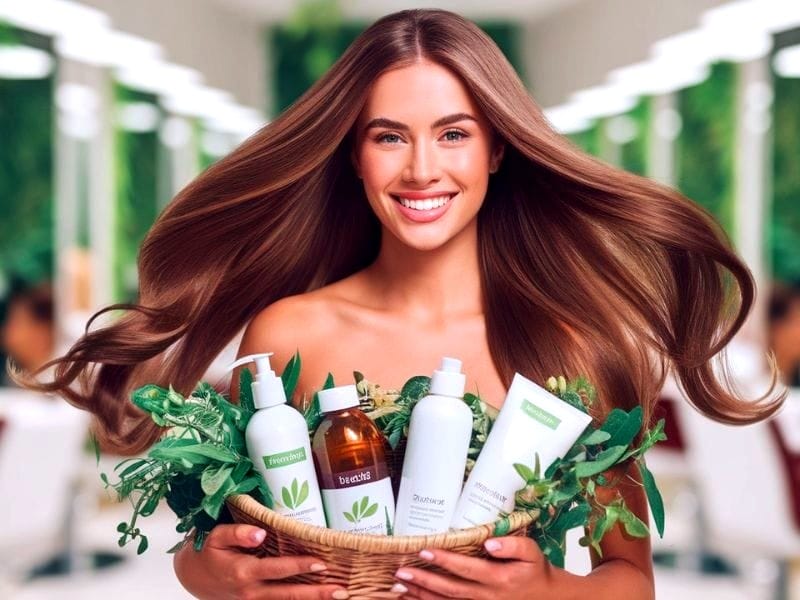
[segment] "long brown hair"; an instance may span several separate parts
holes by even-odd
[[[673,368],[693,404],[710,418],[729,423],[748,423],[769,416],[780,406],[781,396],[752,404],[736,396],[716,377],[711,360],[732,338],[754,303],[753,278],[710,215],[673,190],[610,166],[583,153],[553,130],[499,49],[478,27],[458,15],[442,10],[405,10],[380,19],[360,35],[333,67],[288,110],[190,183],[162,213],[144,241],[139,258],[140,294],[138,304],[107,307],[126,311],[115,323],[85,334],[57,363],[55,380],[42,388],[57,392],[98,416],[107,442],[122,452],[138,452],[151,444],[161,431],[126,400],[132,388],[149,381],[189,392],[217,354],[258,311],[282,297],[315,289],[362,269],[377,257],[381,229],[349,160],[351,132],[373,81],[383,72],[424,58],[449,68],[465,82],[479,106],[507,147],[502,166],[493,176],[478,218],[480,265],[490,355],[506,386],[516,371],[540,381],[552,374],[588,374],[596,385],[605,407],[642,405],[649,419],[667,370]]]

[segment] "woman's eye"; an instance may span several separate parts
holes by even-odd
[[[460,141],[466,138],[467,136],[465,133],[458,130],[450,130],[444,133],[446,141],[457,142],[455,141]]]
[[[397,134],[391,133],[385,133],[378,136],[377,139],[378,142],[386,142],[392,144],[399,142],[402,139]]]

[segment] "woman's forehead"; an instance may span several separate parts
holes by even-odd
[[[446,67],[427,61],[424,61],[384,72],[375,81],[371,87],[359,119],[361,127],[376,118],[383,118],[404,123],[410,126],[429,126],[442,117],[456,113],[470,114],[477,120],[481,119],[480,112],[468,89],[461,79]]]

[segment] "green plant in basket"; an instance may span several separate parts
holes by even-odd
[[[646,537],[649,533],[648,527],[628,508],[619,493],[609,504],[600,503],[597,493],[598,486],[614,487],[622,477],[629,477],[627,471],[631,463],[637,464],[658,533],[663,536],[664,524],[663,502],[655,481],[644,460],[644,453],[659,441],[666,439],[663,418],[651,429],[644,430],[642,407],[637,407],[628,412],[615,407],[598,427],[590,425],[565,456],[557,460],[543,473],[537,457],[533,457],[533,465],[516,464],[515,468],[526,484],[516,495],[516,510],[537,510],[538,516],[532,528],[532,535],[552,564],[563,567],[566,531],[582,525],[590,529],[590,534],[581,539],[582,545],[590,545],[602,556],[599,542],[618,522],[632,537]],[[564,401],[587,413],[595,399],[595,390],[584,377],[568,382],[562,377],[548,379],[547,388]],[[611,481],[606,473],[616,467],[620,470]],[[495,529],[497,534],[502,534],[502,520]]]
[[[166,429],[164,436],[149,451],[146,457],[128,459],[115,467],[119,481],[112,484],[104,473],[100,478],[134,507],[131,519],[118,525],[120,546],[139,539],[139,554],[147,549],[147,538],[138,526],[138,518],[152,515],[162,498],[178,517],[177,531],[185,534],[184,539],[170,550],[176,551],[194,534],[194,548],[199,550],[215,525],[228,519],[224,509],[225,499],[234,494],[249,494],[266,507],[273,508],[277,500],[290,507],[298,507],[308,495],[308,482],[295,481],[273,494],[248,457],[244,433],[255,410],[251,390],[252,376],[246,368],[240,373],[240,405],[232,403],[203,381],[187,398],[172,389],[147,384],[133,392],[131,401]],[[597,498],[597,486],[614,486],[604,475],[609,469],[634,462],[638,465],[659,533],[663,532],[663,505],[654,481],[645,464],[642,454],[664,437],[662,420],[652,429],[642,433],[642,410],[638,408],[628,412],[615,408],[597,428],[590,426],[568,453],[543,472],[535,456],[529,465],[514,465],[525,484],[516,495],[516,510],[528,510],[537,517],[530,531],[552,564],[563,565],[565,532],[575,526],[589,526],[592,534],[582,541],[600,551],[599,541],[619,522],[631,536],[648,536],[648,527],[629,510],[620,496],[604,506]],[[385,390],[355,371],[356,386],[362,398],[361,409],[377,423],[394,449],[407,437],[410,417],[414,405],[429,392],[430,377],[412,376],[399,391]],[[473,428],[467,467],[468,474],[486,440],[498,412],[470,392],[463,397],[473,412]],[[562,377],[549,379],[547,388],[564,401],[586,412],[596,396],[593,388],[583,377],[569,383]],[[297,352],[286,365],[281,377],[287,398],[293,397],[302,364]],[[354,522],[373,514],[377,505],[364,496],[345,517]],[[311,433],[322,420],[316,393],[304,413]],[[496,522],[495,535],[506,534],[509,526],[507,517]],[[333,375],[329,374],[321,389],[334,387]]]

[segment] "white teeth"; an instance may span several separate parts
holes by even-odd
[[[450,200],[450,195],[422,200],[415,200],[399,197],[398,198],[401,204],[407,208],[410,208],[416,210],[429,210],[443,206]]]

